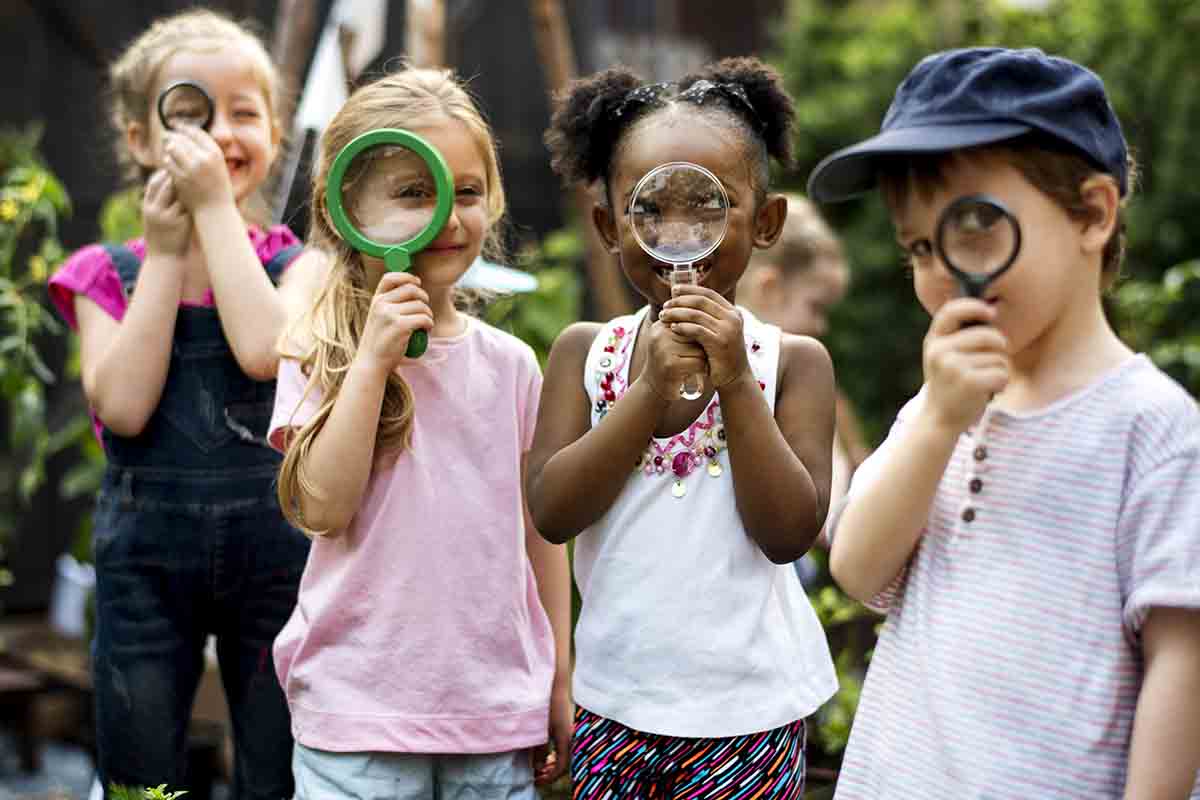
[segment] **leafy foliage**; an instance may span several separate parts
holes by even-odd
[[[33,125],[25,131],[0,130],[0,402],[6,410],[8,445],[5,456],[0,457],[0,565],[5,545],[16,528],[18,518],[46,479],[46,459],[77,442],[87,421],[72,420],[52,432],[47,425],[46,386],[56,381],[41,352],[46,338],[63,334],[63,328],[43,302],[42,283],[65,255],[58,237],[58,219],[70,213],[71,205],[63,186],[42,162],[37,152],[41,129]],[[0,587],[12,581],[10,572],[0,567]]]

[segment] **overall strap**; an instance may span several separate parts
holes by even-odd
[[[103,246],[109,256],[112,263],[118,274],[124,295],[127,303],[135,285],[142,262],[132,250],[125,245],[104,244]]]
[[[273,284],[278,285],[284,269],[292,260],[300,254],[303,249],[303,245],[297,244],[285,248],[279,251],[267,261],[264,266]]]

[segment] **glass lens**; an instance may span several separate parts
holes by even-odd
[[[667,263],[691,263],[714,251],[724,237],[728,219],[728,198],[721,184],[711,172],[695,164],[678,162],[663,165],[646,174],[636,186],[630,204],[629,215],[631,227],[640,246],[653,257]]]
[[[382,245],[402,244],[415,238],[431,223],[436,207],[436,183],[428,165],[418,154],[402,146],[387,144],[369,148],[356,155],[345,172],[341,186],[343,206],[350,221],[364,237]]]
[[[1008,266],[1014,257],[1019,246],[1019,236],[1016,220],[1003,208],[988,200],[970,198],[955,203],[948,209],[939,224],[939,243],[943,250],[943,257],[949,264],[963,272],[981,275],[989,275]]]
[[[213,101],[203,89],[195,85],[183,83],[174,85],[165,90],[159,101],[159,111],[162,123],[167,130],[177,130],[185,126],[208,129],[213,117]]]

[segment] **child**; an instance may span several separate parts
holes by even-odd
[[[271,409],[277,340],[298,273],[315,269],[316,257],[304,256],[288,267],[299,251],[297,240],[284,226],[264,230],[249,222],[247,216],[279,150],[280,81],[261,41],[239,25],[210,11],[194,10],[157,21],[132,44],[110,69],[118,155],[132,176],[144,182],[143,219],[146,236],[119,247],[89,246],[75,253],[51,279],[49,292],[60,313],[80,335],[83,384],[108,461],[94,523],[97,588],[93,655],[99,776],[104,784],[181,786],[185,775],[185,740],[207,635],[214,634],[234,732],[236,760],[233,796],[275,798],[291,794],[290,739],[286,702],[271,669],[270,643],[292,610],[308,541],[284,521],[271,490],[280,460],[264,439]],[[211,128],[163,129],[154,106],[161,89],[183,78],[203,84],[214,101]]]
[[[848,593],[889,613],[864,685],[838,788],[838,798],[1194,798],[1200,747],[1200,420],[1195,401],[1143,356],[1130,353],[1105,320],[1100,295],[1117,276],[1122,248],[1121,204],[1133,181],[1125,140],[1098,77],[1078,64],[1034,50],[981,48],[938,53],[920,62],[899,87],[878,136],[826,158],[810,178],[810,197],[837,201],[880,183],[903,248],[912,265],[915,294],[933,320],[924,344],[925,387],[901,411],[885,443],[856,473],[844,509],[831,515],[833,575]],[[955,197],[985,192],[1009,206],[1024,236],[1016,262],[977,299],[965,298],[931,245],[940,213]]]
[[[779,235],[788,209],[782,196],[768,192],[768,158],[789,162],[793,105],[777,74],[756,59],[729,59],[673,83],[647,85],[621,67],[578,81],[560,98],[547,136],[556,170],[568,180],[601,181],[607,203],[595,207],[594,223],[647,307],[604,324],[579,323],[564,331],[551,352],[527,482],[533,515],[542,534],[555,543],[576,537],[575,569],[584,604],[576,630],[577,662],[573,690],[577,710],[572,770],[576,799],[610,797],[798,798],[804,781],[804,719],[834,692],[836,681],[824,636],[789,564],[807,551],[824,522],[829,484],[834,388],[830,359],[818,342],[782,333],[734,305],[735,289],[753,250],[770,246]],[[668,161],[691,161],[715,173],[729,197],[728,226],[720,248],[697,264],[699,285],[671,289],[668,266],[646,256],[635,240],[626,211],[635,183],[650,170]],[[697,370],[705,373],[705,393],[696,401],[681,400],[677,386]]]
[[[492,133],[470,97],[448,71],[405,69],[356,91],[323,133],[310,230],[334,260],[327,281],[286,345],[271,431],[272,442],[286,453],[279,481],[280,504],[296,523],[316,535],[295,612],[275,644],[276,666],[291,707],[296,743],[294,761],[298,799],[355,796],[536,798],[534,783],[550,783],[567,769],[572,713],[568,691],[570,619],[569,571],[564,548],[543,542],[527,519],[520,478],[533,431],[542,375],[529,346],[455,309],[455,284],[495,235],[506,205]],[[328,219],[324,187],[335,156],[353,138],[372,129],[404,127],[426,138],[445,158],[454,176],[455,202],[446,226],[429,247],[415,256],[412,273],[387,273],[381,260],[358,254],[337,236]],[[426,186],[409,178],[408,159],[383,157],[371,161],[372,178],[350,202],[382,229],[434,200]],[[417,361],[404,358],[408,340],[417,328],[430,331],[428,352]],[[548,730],[555,746],[554,756],[546,748]]]
[[[771,249],[756,251],[738,287],[739,302],[762,319],[779,326],[786,332],[804,336],[821,337],[827,332],[829,309],[842,300],[848,288],[849,273],[842,244],[811,202],[798,195],[786,195],[788,206],[787,219],[779,239]],[[839,391],[836,396],[836,415],[829,504],[834,508],[845,493],[852,473],[866,456],[866,449],[856,416],[847,398]],[[796,565],[810,561],[810,555]]]

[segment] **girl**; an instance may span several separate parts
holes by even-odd
[[[899,87],[879,136],[827,158],[810,178],[810,195],[832,201],[868,190],[878,179],[912,269],[916,298],[933,318],[924,345],[925,387],[902,410],[885,443],[856,473],[843,509],[832,521],[832,574],[848,593],[889,613],[868,672],[838,787],[838,798],[1197,798],[1200,742],[1200,418],[1195,401],[1143,356],[1131,354],[1106,321],[1100,295],[1118,275],[1122,250],[1121,203],[1133,181],[1125,141],[1099,78],[1078,64],[1034,50],[972,49],[939,53],[922,60]],[[977,298],[964,297],[933,246],[938,216],[957,197],[979,193],[995,197],[1013,212],[1023,232],[1015,263]]]
[[[576,631],[577,663],[573,687],[577,710],[572,770],[576,797],[799,798],[804,781],[804,719],[833,693],[836,681],[824,636],[789,564],[807,551],[824,522],[829,486],[834,387],[830,359],[816,340],[783,334],[734,305],[735,289],[753,250],[773,244],[786,218],[786,201],[768,190],[768,158],[789,161],[793,106],[776,73],[754,59],[732,59],[672,83],[646,85],[622,67],[576,82],[559,100],[547,138],[556,170],[569,180],[603,181],[605,203],[594,208],[594,223],[647,307],[604,324],[580,323],[565,330],[551,352],[527,483],[534,518],[542,534],[555,543],[577,537],[574,568],[584,603]],[[728,227],[718,251],[698,264],[699,285],[671,290],[668,266],[642,253],[626,213],[634,185],[648,170],[670,161],[691,161],[715,173],[729,197]],[[693,402],[680,399],[676,386],[698,369],[706,372],[705,394]]]
[[[96,634],[93,649],[99,775],[103,783],[180,786],[184,780],[186,731],[208,634],[214,634],[235,737],[234,797],[277,798],[291,793],[289,722],[285,700],[272,671],[270,645],[292,607],[308,544],[281,516],[271,488],[280,461],[264,441],[271,407],[277,341],[298,270],[313,271],[316,258],[304,257],[284,272],[300,248],[284,226],[265,230],[249,222],[256,193],[269,174],[280,144],[278,76],[260,40],[236,23],[208,11],[194,10],[156,22],[132,44],[110,69],[119,158],[146,187],[142,207],[145,237],[113,249],[94,244],[75,253],[50,281],[50,294],[62,316],[80,333],[83,384],[108,460],[95,518]],[[163,129],[154,105],[163,88],[185,78],[203,85],[214,101],[211,128]]]
[[[316,536],[295,612],[275,644],[276,666],[291,707],[296,739],[294,765],[298,798],[391,796],[395,798],[536,797],[533,783],[551,782],[566,769],[572,712],[566,683],[569,672],[569,572],[564,548],[543,542],[527,519],[521,485],[524,455],[532,439],[541,375],[529,346],[455,309],[454,286],[494,234],[506,206],[492,133],[472,100],[448,71],[406,69],[356,91],[325,130],[314,184],[311,228],[334,262],[311,310],[296,326],[282,361],[270,439],[286,453],[279,480],[279,499],[290,518]],[[387,273],[381,260],[357,254],[331,228],[323,189],[336,154],[356,136],[372,129],[402,126],[424,137],[443,154],[454,176],[455,201],[449,221],[429,247],[415,256],[412,273]],[[435,200],[427,185],[411,177],[410,158],[375,158],[351,203],[381,230]],[[430,331],[429,350],[419,361],[404,358],[408,340],[417,328]],[[545,748],[549,729],[556,756]]]

